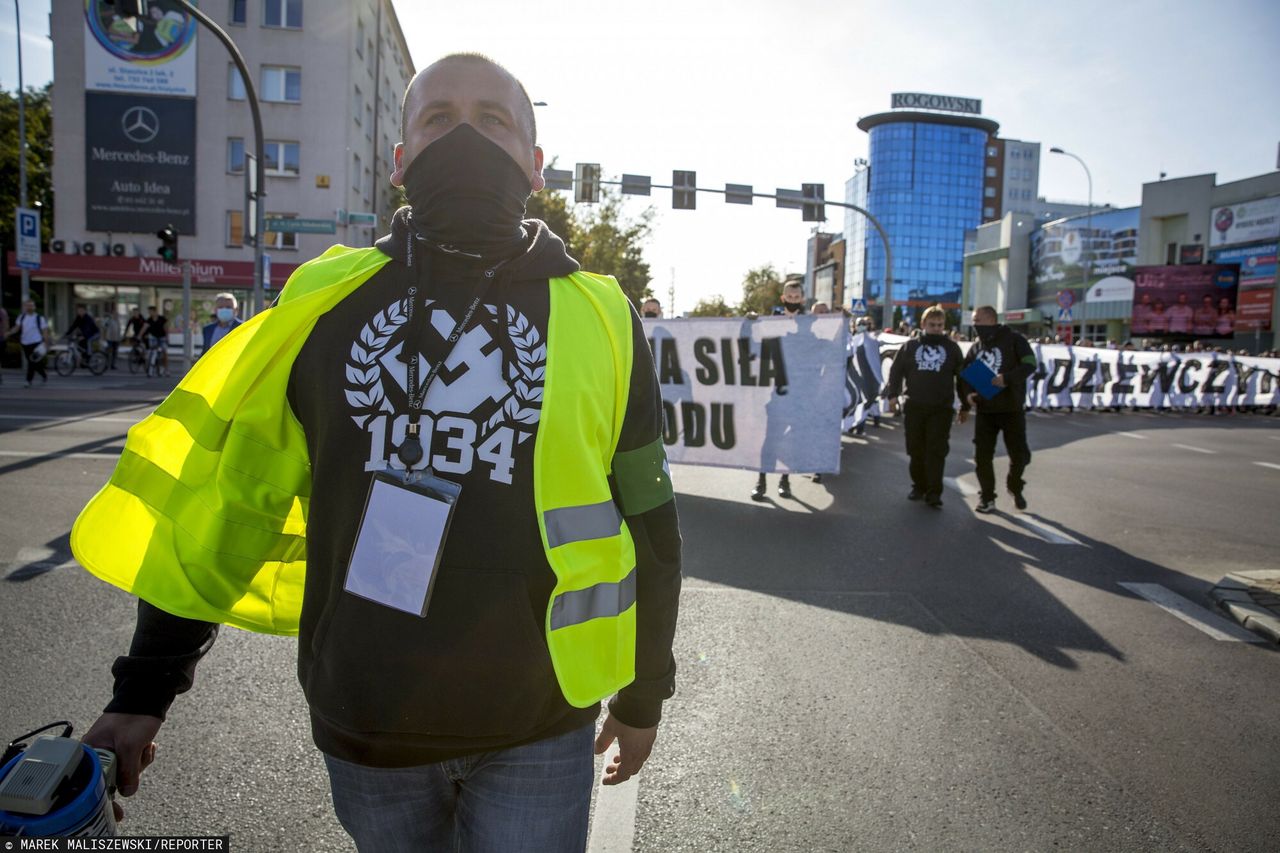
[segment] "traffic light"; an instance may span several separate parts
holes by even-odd
[[[162,229],[156,232],[156,236],[163,241],[157,250],[161,258],[170,263],[175,263],[178,259],[178,236],[176,230],[172,224],[168,224]]]
[[[673,177],[672,181],[673,193],[672,203],[673,209],[682,209],[691,210],[696,209],[696,171],[673,170]]]
[[[600,165],[593,163],[576,163],[575,168],[575,203],[598,203],[600,199]]]
[[[811,221],[818,222],[825,221],[824,184],[804,183],[802,187],[802,194],[805,200],[802,209],[802,221]]]

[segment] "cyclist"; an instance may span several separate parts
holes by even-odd
[[[75,308],[75,316],[69,327],[65,337],[76,344],[81,351],[81,360],[87,359],[88,354],[91,350],[92,344],[100,335],[99,329],[94,319],[87,311],[86,304],[77,304]],[[78,333],[80,340],[75,342],[75,337]]]
[[[148,306],[148,316],[144,330],[144,337],[147,349],[159,349],[159,364],[162,372],[167,372],[167,344],[168,340],[167,325],[167,319],[158,313],[155,306]]]

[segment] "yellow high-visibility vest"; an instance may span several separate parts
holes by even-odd
[[[70,536],[74,556],[89,572],[175,615],[271,634],[297,635],[304,587],[306,522],[311,482],[306,436],[286,400],[291,367],[318,318],[376,273],[390,259],[378,250],[336,246],[294,272],[276,304],[238,327],[201,358],[156,411],[129,430],[123,453],[110,479],[78,516]],[[630,303],[613,278],[580,272],[550,280],[550,310],[542,405],[534,452],[534,497],[545,553],[557,579],[547,610],[545,628],[551,659],[563,694],[570,704],[586,708],[634,680],[636,617],[635,551],[633,541],[612,498],[608,481],[628,399],[633,353]]]

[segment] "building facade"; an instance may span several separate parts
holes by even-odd
[[[32,286],[56,327],[65,325],[75,303],[86,303],[95,315],[155,305],[170,319],[174,332],[209,321],[213,294],[226,289],[238,295],[245,316],[253,281],[252,210],[247,199],[254,155],[260,153],[266,169],[264,206],[269,228],[262,237],[271,267],[267,301],[297,264],[316,256],[332,244],[369,245],[385,228],[401,197],[387,182],[399,129],[401,98],[415,67],[389,0],[330,3],[313,0],[242,0],[204,5],[204,11],[228,32],[243,54],[260,101],[264,149],[255,153],[253,125],[240,73],[219,41],[167,0],[153,0],[148,18],[123,18],[101,0],[90,0],[82,14],[50,16],[54,55],[54,188],[56,199],[53,241]],[[194,299],[188,316],[181,311],[181,266],[160,260],[155,231],[168,223],[177,230],[179,259],[192,261]]]
[[[964,232],[974,228],[983,220],[988,140],[997,134],[998,123],[975,114],[915,109],[897,109],[859,119],[858,127],[869,134],[868,166],[859,169],[846,185],[846,199],[874,215],[888,234],[893,259],[893,303],[917,309],[939,302],[958,308],[963,285]],[[886,254],[880,235],[852,210],[845,219],[846,265],[846,298],[864,299],[871,305],[883,305]]]

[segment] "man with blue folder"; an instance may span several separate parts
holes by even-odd
[[[1026,338],[999,322],[997,313],[992,306],[980,306],[973,313],[973,326],[977,341],[967,354],[962,379],[965,385],[965,398],[976,410],[974,443],[976,468],[981,497],[975,511],[986,514],[994,512],[996,493],[993,462],[997,436],[1003,433],[1004,443],[1010,462],[1006,485],[1018,510],[1026,509],[1023,474],[1032,457],[1027,441],[1025,412],[1026,382],[1036,369],[1036,358]]]

